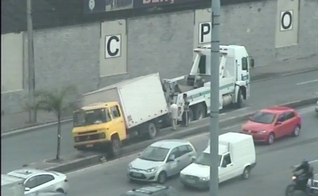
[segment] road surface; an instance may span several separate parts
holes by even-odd
[[[238,179],[227,182],[220,186],[220,192],[219,196],[256,196],[283,196],[284,189],[291,180],[291,166],[298,164],[305,158],[309,160],[317,160],[314,164],[315,168],[318,168],[318,131],[317,133],[318,122],[311,108],[305,108],[300,110],[303,118],[303,125],[301,134],[298,138],[288,137],[277,141],[272,146],[262,145],[256,145],[257,161],[257,165],[252,171],[251,178],[246,181]],[[68,174],[70,185],[70,189],[69,196],[85,196],[89,195],[100,196],[110,195],[117,196],[126,191],[133,188],[137,188],[144,185],[139,183],[131,183],[127,180],[126,173],[126,169],[130,161],[137,157],[137,153],[133,155],[95,166],[76,171]],[[169,180],[166,184],[175,187],[182,196],[208,196],[208,192],[189,189],[184,189],[177,177]],[[207,134],[203,134],[187,138],[200,151],[207,147]],[[234,125],[226,131],[237,131],[241,125]]]
[[[256,82],[251,84],[251,98],[247,103],[247,107],[235,112],[223,114],[222,118],[230,117],[238,113],[250,111],[271,105],[283,103],[309,97],[313,95],[313,93],[318,92],[318,82],[309,82],[318,78],[318,71],[294,75],[261,82]],[[44,128],[39,130],[22,134],[16,135],[2,139],[2,144],[1,153],[2,163],[1,168],[4,173],[14,169],[21,167],[22,165],[46,159],[54,158],[56,149],[56,135],[57,130],[55,126]],[[61,156],[76,153],[76,151],[73,147],[73,141],[71,135],[72,123],[67,123],[62,125]]]

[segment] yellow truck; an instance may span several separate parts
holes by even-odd
[[[73,112],[73,120],[74,124],[72,134],[74,141],[74,148],[81,150],[91,148],[106,149],[112,157],[120,154],[122,142],[135,136],[146,136],[151,139],[155,137],[159,129],[159,123],[166,120],[168,113],[168,107],[165,95],[162,86],[159,73],[156,73],[128,80],[88,93],[83,95],[81,100],[82,108]]]

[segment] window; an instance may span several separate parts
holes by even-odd
[[[206,56],[205,55],[201,55],[200,57],[199,66],[198,65],[199,69],[198,71],[199,73],[200,74],[206,74]]]
[[[222,167],[223,165],[224,167],[232,163],[231,160],[230,154],[226,154],[225,156],[224,154],[223,161]]]
[[[271,113],[263,112],[258,112],[256,113],[251,117],[250,121],[264,124],[272,124],[274,122],[276,115]]]
[[[285,115],[285,120],[288,120],[294,118],[296,116],[294,112],[287,112]]]
[[[277,119],[277,122],[283,122],[287,119],[285,119],[285,114],[281,114]]]
[[[185,154],[189,153],[193,151],[192,147],[189,145],[183,145],[178,147],[180,156],[184,155]]]
[[[113,106],[112,108],[111,106],[111,111],[113,118],[117,118],[121,116],[120,114],[119,107],[117,106]]]
[[[242,60],[242,70],[244,70],[248,71],[248,61],[247,57],[243,57]]]
[[[46,183],[55,179],[54,178],[52,175],[46,174],[42,174],[44,175],[40,175],[32,177],[26,181],[25,186],[31,189]]]
[[[173,155],[176,157],[174,158],[177,158],[181,156],[179,152],[178,148],[174,148],[170,153],[169,158]]]

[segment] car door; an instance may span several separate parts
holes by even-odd
[[[171,150],[168,156],[167,163],[166,161],[167,167],[166,166],[167,175],[170,176],[177,174],[180,170],[181,166],[180,165],[180,160],[178,156],[178,149],[176,146],[175,148]],[[174,157],[174,160],[173,161],[169,161],[170,157],[171,158]]]
[[[115,130],[112,132],[117,132],[119,135],[120,140],[122,140],[126,139],[126,126],[125,128],[124,118],[121,111],[119,106],[117,105],[110,107],[110,111],[112,119],[112,126],[111,128]]]
[[[287,135],[291,133],[292,133],[292,132],[294,129],[297,123],[296,116],[296,114],[295,113],[291,111],[292,112],[288,112],[285,114],[286,128],[285,135]]]
[[[180,159],[180,171],[188,165],[191,159],[191,156],[187,146],[186,145],[182,145],[178,147],[178,151],[179,155],[178,155]]]
[[[227,153],[225,154],[224,154],[222,159],[221,162],[219,172],[219,181],[222,182],[226,181],[235,177],[234,172],[232,160],[230,154],[231,153]]]
[[[274,129],[275,137],[278,138],[283,136],[285,132],[286,127],[285,118],[285,113],[282,114],[278,116],[274,125],[275,126]]]
[[[55,191],[53,182],[55,178],[52,175],[48,174],[43,174],[35,176],[36,180],[36,185],[35,187],[31,189],[31,192],[43,191]]]

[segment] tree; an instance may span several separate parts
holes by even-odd
[[[69,97],[76,95],[76,91],[75,87],[71,86],[69,86],[64,88],[58,92],[44,91],[37,91],[35,92],[35,96],[36,102],[34,107],[36,107],[35,110],[40,110],[48,112],[53,112],[56,116],[58,125],[57,130],[57,143],[56,160],[60,160],[60,154],[61,132],[61,120],[62,114],[68,110],[73,109],[75,105],[66,103],[66,99]]]

